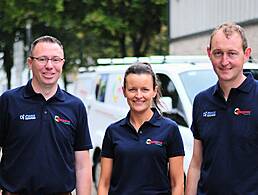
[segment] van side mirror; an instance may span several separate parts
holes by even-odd
[[[161,112],[164,113],[172,113],[173,107],[172,102],[172,98],[168,96],[166,97],[162,97],[160,98],[161,106]]]

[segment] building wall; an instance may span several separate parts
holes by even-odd
[[[233,21],[239,23],[241,23],[258,19],[258,10],[257,12],[258,4],[258,0],[169,0],[169,32],[170,39],[175,39],[210,30],[216,26],[226,21]]]
[[[170,52],[168,52],[172,55],[180,55],[201,54],[206,54],[206,49],[209,43],[209,39],[211,31],[206,31],[206,32],[189,36],[187,36],[183,38],[171,40],[170,45]],[[242,24],[244,25],[239,24],[245,29],[248,42],[248,44],[252,49],[252,57],[258,61],[258,21],[257,24],[251,23],[253,24],[246,25]]]

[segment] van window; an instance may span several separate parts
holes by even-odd
[[[95,92],[97,102],[98,101],[103,102],[105,101],[105,97],[107,84],[108,78],[108,74],[102,74],[98,77],[100,78],[97,78],[97,82]]]
[[[258,70],[256,69],[244,69],[244,71],[245,73],[250,72],[251,72],[253,76],[257,81],[258,79]]]
[[[123,94],[122,83],[123,85],[123,74],[119,73],[115,73],[113,74],[109,74],[109,79],[107,86],[105,102],[111,104],[115,106],[124,107],[127,105],[126,100],[126,99]]]
[[[161,92],[163,97],[171,97],[172,99],[172,104],[173,108],[171,113],[166,113],[168,112],[163,113],[163,115],[175,121],[178,125],[182,125],[183,126],[188,127],[187,123],[185,119],[186,118],[185,113],[183,109],[182,102],[180,98],[173,82],[167,75],[158,73],[157,76],[160,82],[161,88]]]

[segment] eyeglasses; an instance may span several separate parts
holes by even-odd
[[[60,63],[60,62],[64,60],[64,58],[61,58],[57,56],[51,57],[53,58],[49,58],[46,56],[42,56],[38,57],[30,56],[30,58],[34,60],[34,59],[37,60],[38,63],[42,65],[46,65],[48,62],[50,60],[52,64],[56,64],[55,65]]]

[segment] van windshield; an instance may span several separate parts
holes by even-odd
[[[217,77],[213,69],[208,69],[206,70],[199,70],[187,71],[180,74],[181,79],[189,99],[191,102],[192,104],[194,99],[194,98],[199,92],[208,88],[217,83]],[[244,69],[244,73],[248,73],[246,72],[252,73],[253,77],[257,80],[258,80],[258,69]]]
[[[194,98],[199,92],[208,88],[217,83],[217,77],[212,68],[208,70],[199,70],[187,71],[180,74],[181,79],[187,94],[189,99],[190,99],[191,103],[193,103]]]

